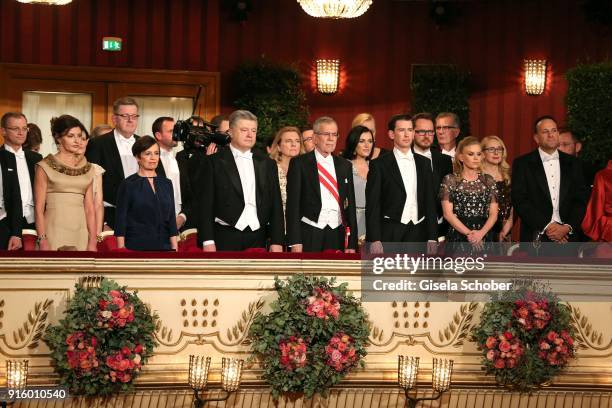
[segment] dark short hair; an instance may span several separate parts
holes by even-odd
[[[25,143],[22,146],[24,150],[30,150],[34,147],[42,145],[42,133],[40,129],[36,124],[32,123],[28,123],[28,132]]]
[[[345,148],[344,148],[341,156],[349,160],[355,159],[355,150],[359,142],[361,135],[365,133],[370,133],[372,136],[372,140],[374,143],[374,137],[371,130],[366,127],[361,125],[357,125],[350,130],[347,136],[346,141]],[[374,144],[370,154],[370,155],[367,159],[371,159],[374,149]]]
[[[434,126],[435,129],[435,120],[432,114],[427,112],[416,113],[412,118],[413,126],[417,127],[416,126],[416,121],[419,120],[427,120],[431,122]]]
[[[436,121],[441,118],[449,117],[452,119],[455,126],[460,129],[461,125],[460,120],[458,115],[452,112],[442,112],[437,115],[435,119]]]
[[[113,114],[118,114],[120,106],[136,106],[137,110],[139,108],[138,104],[134,98],[130,97],[121,97],[114,101],[113,106]]]
[[[301,127],[300,129],[301,133],[302,133],[309,130],[313,130],[313,127],[311,123],[307,123],[307,124]]]
[[[138,138],[132,146],[132,150],[133,156],[138,158],[142,152],[146,151],[152,146],[158,144],[155,138],[149,135],[145,135]]]
[[[89,133],[83,124],[76,118],[70,115],[65,114],[58,117],[51,118],[51,132],[54,139],[56,141],[67,134],[69,130],[76,127],[80,128],[85,135],[88,140],[90,136]]]
[[[411,115],[407,114],[399,114],[392,116],[388,122],[388,129],[389,131],[393,131],[395,130],[396,122],[402,120],[411,121],[412,123],[412,119]]]
[[[210,122],[212,124],[216,127],[220,127],[221,123],[224,121],[229,121],[228,117],[225,115],[217,115],[213,117]]]
[[[194,124],[198,126],[202,126],[205,121],[201,116],[196,115],[192,115],[188,120],[191,124]]]
[[[26,120],[27,123],[27,119],[26,117],[23,113],[19,112],[8,112],[4,114],[0,120],[0,127],[5,128],[8,126],[8,120],[11,119],[18,119],[22,118]]]
[[[533,124],[533,130],[535,135],[538,131],[538,127],[541,121],[542,122],[544,120],[551,120],[557,124],[557,121],[553,116],[549,115],[544,115],[537,118],[536,119]]]
[[[162,128],[164,122],[169,121],[173,121],[175,120],[171,117],[165,117],[161,116],[163,117],[159,117],[153,122],[152,127],[152,132],[154,137],[156,132],[161,132]]]

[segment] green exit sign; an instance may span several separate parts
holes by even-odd
[[[102,45],[102,49],[105,51],[112,51],[116,52],[121,51],[122,47],[122,38],[116,37],[103,37]]]

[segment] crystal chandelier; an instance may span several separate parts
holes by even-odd
[[[72,2],[72,0],[16,0],[21,3],[32,4],[57,5],[64,5]]]
[[[372,3],[372,0],[298,0],[298,2],[305,12],[311,16],[323,18],[332,18],[336,19],[343,18],[353,18],[358,17],[365,13]]]

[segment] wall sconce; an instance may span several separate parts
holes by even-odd
[[[28,370],[28,360],[16,361],[18,360],[6,360],[6,385],[7,383],[6,395],[0,395],[0,402],[1,406],[5,406],[12,405],[16,398],[15,392],[25,389],[27,384]]]
[[[419,365],[419,358],[399,355],[398,358],[398,383],[404,389],[406,398],[406,407],[411,408],[416,408],[417,403],[421,401],[430,401],[439,399],[443,393],[447,391],[450,387],[453,365],[453,360],[446,360],[433,358],[432,379],[432,388],[438,394],[434,397],[428,398],[417,398],[417,393],[413,396],[409,395],[409,391],[415,386]]]
[[[230,394],[238,390],[240,386],[242,370],[244,361],[238,359],[222,358],[222,366],[221,379],[222,387],[226,394],[218,398],[202,398],[201,393],[207,387],[208,375],[210,367],[211,358],[209,357],[190,355],[188,382],[190,386],[194,391],[194,408],[202,408],[207,402],[216,401],[224,401],[228,399]]]
[[[539,95],[544,92],[546,81],[546,60],[528,60],[524,60],[525,78],[525,89],[527,94],[532,95]]]
[[[323,94],[333,94],[337,92],[339,83],[339,72],[340,60],[316,60],[317,86],[318,91]]]

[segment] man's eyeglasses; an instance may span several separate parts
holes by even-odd
[[[453,129],[457,129],[457,127],[455,126],[437,126],[436,129],[437,131],[441,131],[442,130],[447,131]]]
[[[482,150],[486,151],[484,152],[493,153],[502,153],[506,150],[502,147],[489,147]]]
[[[414,131],[416,135],[423,136],[427,135],[432,136],[435,134],[434,130],[427,130],[421,129],[417,129]]]
[[[138,114],[132,114],[134,115],[126,114],[116,114],[116,116],[120,117],[125,120],[127,121],[130,120],[136,120],[141,116]]]
[[[339,133],[337,132],[321,132],[316,134],[327,137],[338,137],[339,135]]]
[[[7,127],[6,129],[11,131],[15,133],[19,133],[21,130],[21,133],[28,133],[29,129],[28,127]]]

